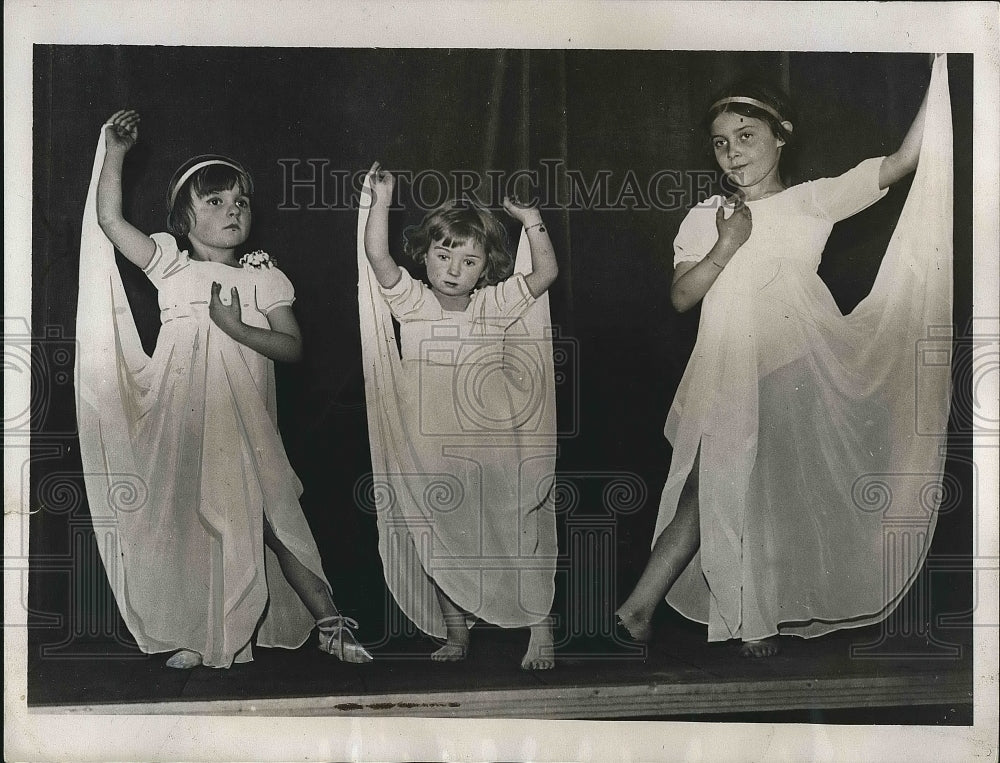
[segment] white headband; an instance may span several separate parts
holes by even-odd
[[[709,110],[711,112],[720,107],[733,103],[750,105],[764,111],[774,117],[779,123],[785,121],[781,115],[773,107],[762,101],[753,98],[741,96],[734,96],[720,99],[713,104]]]
[[[228,166],[236,170],[241,173],[246,173],[245,169],[229,161],[214,158],[198,162],[184,172],[170,190],[169,201],[170,208],[172,209],[179,190],[190,177],[196,172],[204,167],[216,164]]]

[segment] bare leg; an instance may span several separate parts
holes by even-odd
[[[435,592],[442,610],[447,630],[447,643],[431,655],[431,659],[435,661],[459,661],[467,658],[469,646],[469,631],[466,618],[468,614],[456,606],[439,587],[435,586]]]
[[[651,621],[656,608],[698,550],[700,543],[698,496],[698,480],[699,456],[696,455],[690,474],[682,490],[674,518],[657,539],[648,562],[635,588],[616,613],[622,624],[637,641],[647,641],[652,635]]]
[[[276,537],[269,523],[265,517],[264,522],[264,542],[275,553],[283,574],[315,619],[318,620],[339,615],[327,585],[314,573],[302,564]]]
[[[543,621],[531,626],[528,648],[521,662],[521,668],[527,670],[542,670],[554,668],[555,664],[551,617],[546,617]]]
[[[357,622],[341,616],[334,603],[330,592],[325,582],[300,562],[294,554],[277,539],[266,517],[264,523],[264,542],[275,553],[284,576],[316,621],[320,629],[320,648],[335,655],[342,661],[357,663],[371,662],[373,658],[354,637],[348,627],[357,627]]]

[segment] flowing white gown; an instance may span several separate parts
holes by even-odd
[[[539,623],[551,610],[557,549],[553,505],[554,460],[556,455],[554,381],[547,295],[535,300],[526,287],[522,273],[530,272],[530,252],[523,232],[514,275],[503,283],[476,291],[467,311],[445,312],[427,286],[405,273],[395,288],[381,290],[363,251],[367,209],[362,203],[358,232],[359,306],[379,543],[386,582],[401,610],[424,632],[440,638],[447,634],[434,583],[471,617],[509,628]],[[401,350],[397,347],[391,316],[400,320]]]
[[[83,221],[78,303],[76,376],[78,426],[88,499],[100,551],[120,612],[142,651],[150,653],[187,649],[199,652],[206,666],[223,667],[252,659],[250,643],[258,626],[256,644],[297,648],[307,639],[316,623],[284,577],[272,551],[262,543],[265,516],[281,542],[326,583],[317,547],[298,502],[302,487],[287,458],[276,423],[273,361],[232,339],[212,323],[207,311],[212,281],[220,282],[226,300],[234,285],[241,296],[243,321],[267,329],[267,312],[294,299],[292,285],[278,269],[236,267],[190,259],[169,234],[153,234],[156,251],[145,272],[157,289],[162,324],[152,358],[144,354],[123,288],[112,245],[97,225],[95,201],[97,182],[104,158],[104,135],[102,129]]]
[[[894,609],[913,582],[927,553],[939,508],[950,396],[949,363],[929,362],[921,343],[932,344],[938,358],[950,352],[952,265],[952,136],[946,63],[943,56],[934,63],[918,170],[870,295],[844,317],[816,271],[832,225],[877,201],[880,159],[870,159],[841,176],[804,183],[752,203],[753,231],[704,298],[697,342],[667,418],[665,433],[675,448],[659,511],[653,543],[675,515],[680,492],[699,453],[700,550],[666,596],[669,603],[688,618],[708,624],[708,640],[759,639],[781,633],[807,637],[881,621]],[[722,199],[715,196],[691,210],[675,238],[675,262],[701,260],[716,242],[715,210]]]

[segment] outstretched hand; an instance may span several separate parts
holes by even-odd
[[[209,313],[211,320],[225,332],[231,336],[242,325],[242,318],[240,296],[236,287],[231,288],[231,302],[227,305],[221,301],[221,284],[213,281],[211,288],[211,295],[209,305]]]
[[[110,124],[106,125],[105,132],[106,147],[108,151],[116,151],[126,152],[132,148],[138,140],[138,127],[141,117],[135,110],[118,110],[109,120]]]
[[[377,160],[373,164],[368,173],[368,178],[372,193],[372,206],[379,204],[387,206],[391,203],[395,182],[394,176],[389,172],[381,168],[380,164]]]
[[[525,204],[520,201],[516,195],[512,196],[505,196],[502,203],[504,209],[509,215],[522,224],[522,226],[527,227],[541,222],[541,216],[538,207]]]

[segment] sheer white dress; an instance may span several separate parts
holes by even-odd
[[[236,267],[190,259],[169,233],[153,234],[156,251],[145,272],[157,289],[162,322],[153,356],[144,353],[121,281],[112,245],[97,225],[94,194],[105,151],[102,131],[83,223],[78,301],[76,374],[78,423],[87,494],[101,555],[123,619],[142,650],[151,653],[187,649],[200,653],[206,666],[223,667],[252,659],[250,639],[263,646],[299,647],[315,627],[314,619],[286,580],[272,551],[262,542],[265,516],[278,539],[308,568],[326,582],[318,550],[299,503],[302,485],[288,462],[277,425],[273,361],[230,338],[209,319],[208,305],[212,281],[221,282],[224,302],[235,285],[241,295],[243,322],[267,329],[267,312],[294,300],[293,286],[277,268]]]
[[[425,633],[444,638],[446,627],[434,584],[471,617],[505,627],[524,627],[544,620],[552,606],[557,551],[553,502],[554,466],[556,452],[554,381],[547,295],[534,300],[522,276],[530,270],[530,253],[523,232],[514,275],[503,283],[476,291],[466,311],[444,311],[430,289],[403,270],[400,282],[391,289],[380,289],[365,256],[363,239],[367,210],[362,208],[358,238],[359,300],[370,439],[381,554],[386,582],[402,612]],[[401,348],[397,348],[392,317],[400,322]]]
[[[848,316],[841,313],[816,270],[832,225],[882,198],[877,179],[881,159],[869,159],[843,175],[801,184],[751,203],[753,231],[704,297],[696,345],[667,418],[665,430],[674,451],[660,507],[653,543],[674,516],[680,492],[699,453],[700,550],[667,595],[667,601],[685,616],[708,625],[708,640],[759,639],[781,633],[812,637],[840,628],[871,624],[888,616],[911,585],[927,553],[939,508],[950,391],[952,160],[950,110],[944,57],[936,61],[931,81],[924,138],[917,173],[871,292]],[[716,242],[715,210],[722,199],[714,196],[691,210],[675,239],[675,262],[700,261]]]

